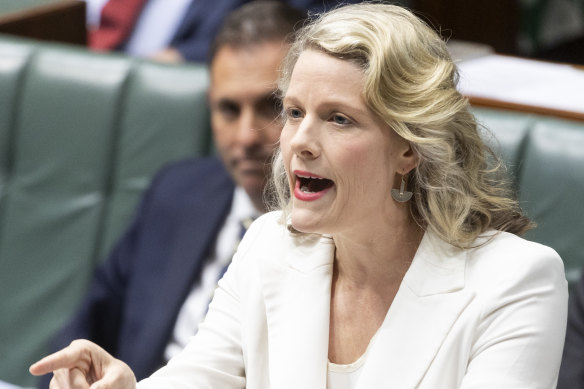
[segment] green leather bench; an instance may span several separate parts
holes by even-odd
[[[206,103],[207,74],[205,68],[192,65],[166,66],[114,55],[98,54],[67,46],[43,44],[0,36],[0,380],[31,387],[36,381],[27,371],[29,364],[47,352],[49,340],[75,309],[87,286],[90,275],[129,221],[140,195],[152,176],[163,164],[192,155],[205,155],[213,152]],[[492,109],[475,109],[478,119],[496,135],[497,141],[484,134],[510,164],[523,207],[540,226],[527,237],[554,247],[565,261],[568,280],[575,281],[584,262],[584,123]]]
[[[154,173],[166,163],[190,156],[212,153],[206,97],[208,79],[205,67],[192,65],[170,66],[140,61],[120,56],[95,54],[73,46],[41,44],[3,36],[0,40],[0,380],[30,386],[36,381],[27,371],[29,364],[48,351],[48,341],[74,310],[84,292],[95,265],[104,257],[131,217],[139,197]]]
[[[539,226],[526,234],[526,238],[552,247],[558,252],[564,261],[567,279],[572,285],[578,280],[584,260],[584,122],[495,109],[474,108],[474,112],[480,122],[489,129],[496,139],[485,133],[486,139],[507,163],[522,207]]]

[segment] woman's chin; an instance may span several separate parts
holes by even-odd
[[[323,229],[319,220],[318,216],[310,212],[302,211],[293,211],[290,219],[292,227],[296,230],[305,233],[324,233]]]

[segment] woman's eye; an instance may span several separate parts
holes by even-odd
[[[338,115],[333,115],[332,120],[337,124],[344,125],[352,123],[345,117],[337,114]]]
[[[300,110],[299,109],[291,108],[287,110],[287,116],[291,118],[300,118],[302,115]]]

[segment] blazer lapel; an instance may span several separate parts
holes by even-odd
[[[370,350],[358,385],[358,389],[366,389],[374,387],[395,388],[412,388],[417,387],[441,346],[444,339],[457,319],[475,295],[464,291],[464,274],[466,258],[466,252],[455,248],[441,241],[430,233],[426,233],[406,275]]]
[[[358,385],[358,389],[367,389],[376,387],[393,388],[415,388],[420,382],[454,323],[475,296],[463,290],[466,259],[466,252],[444,243],[430,233],[426,233],[371,348]],[[266,258],[266,263],[260,266],[267,318],[271,386],[275,388],[326,388],[330,305],[330,292],[334,254],[334,244],[330,238],[303,235],[287,240],[288,244],[283,249],[286,262]]]
[[[261,266],[267,319],[270,366],[270,382],[272,388],[301,388],[305,389],[326,387],[330,301],[330,292],[334,254],[334,244],[331,238],[301,235],[286,240],[289,244],[284,249],[285,261],[267,261],[266,266]]]

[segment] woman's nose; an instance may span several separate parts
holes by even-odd
[[[308,117],[305,117],[296,129],[292,137],[290,144],[293,152],[300,157],[313,159],[318,157],[320,154],[320,149],[319,145],[317,124],[313,120]]]

